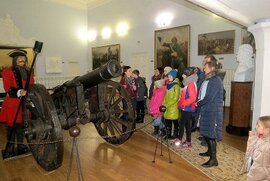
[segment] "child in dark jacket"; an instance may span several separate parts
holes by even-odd
[[[195,110],[196,103],[197,91],[196,82],[198,78],[197,74],[194,71],[194,67],[189,67],[184,70],[182,77],[183,77],[183,83],[184,87],[179,100],[178,107],[181,111],[181,119],[179,123],[179,130],[178,139],[176,139],[175,143],[176,145],[180,145],[183,147],[191,147],[191,126],[192,114]],[[186,140],[184,143],[182,140],[184,132],[184,127],[186,130]]]
[[[135,96],[136,102],[136,111],[137,115],[136,120],[137,123],[142,123],[144,122],[145,110],[145,97],[146,87],[143,81],[142,77],[139,76],[140,72],[137,69],[132,72],[133,74],[133,76],[137,85],[137,91]]]

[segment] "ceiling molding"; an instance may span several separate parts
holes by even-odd
[[[59,3],[57,4],[65,5],[71,7],[87,10],[85,9],[92,9],[108,3],[112,1],[113,0],[44,0],[46,1],[54,3]]]
[[[258,1],[250,0],[200,0],[186,0],[186,1],[194,4],[205,9],[214,13],[219,16],[223,17],[237,23],[246,27],[248,27],[255,24],[262,19],[266,19],[270,17],[270,13],[269,9],[270,5],[270,1],[268,0],[260,0]]]

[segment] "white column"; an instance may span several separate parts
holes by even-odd
[[[254,35],[256,47],[255,73],[254,90],[254,100],[253,105],[254,107],[253,112],[252,125],[252,129],[255,129],[258,117],[266,115],[270,115],[270,22],[268,18],[268,21],[261,22],[252,26],[248,27],[248,31],[249,31]]]

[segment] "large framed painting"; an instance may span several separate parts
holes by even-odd
[[[230,30],[228,31],[216,32],[212,33],[200,34],[198,36],[198,55],[217,54],[234,54],[234,48],[235,34],[235,30]]]
[[[163,67],[170,66],[174,69],[178,69],[178,72],[181,74],[185,68],[189,66],[190,62],[189,60],[190,46],[190,26],[188,25],[183,25],[185,26],[181,26],[167,29],[159,30],[155,31],[154,44],[155,44],[154,49],[154,59],[155,67]]]
[[[101,65],[106,64],[109,60],[114,59],[120,62],[120,44],[116,44],[112,45],[108,45],[99,47],[93,47],[92,50],[92,54],[93,70],[101,66]]]

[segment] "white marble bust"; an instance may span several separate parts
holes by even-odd
[[[236,70],[234,78],[234,81],[243,82],[255,81],[254,80],[254,58],[253,49],[251,45],[247,44],[243,44],[239,47],[237,55],[237,61],[239,64]]]

